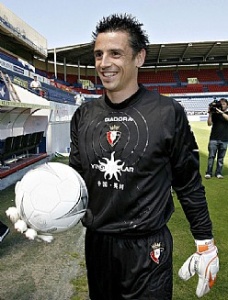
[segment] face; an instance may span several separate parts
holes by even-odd
[[[98,34],[96,40],[94,49],[95,63],[96,69],[105,89],[108,96],[111,101],[118,103],[123,101],[135,93],[138,89],[137,77],[138,75],[138,68],[142,66],[144,62],[145,58],[145,51],[144,49],[134,57],[132,49],[129,44],[129,37],[128,33],[119,31],[117,32],[107,32]]]
[[[224,111],[226,111],[228,107],[228,103],[227,105],[226,101],[222,101],[221,99],[221,104],[223,112]]]

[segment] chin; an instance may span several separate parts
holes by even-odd
[[[116,86],[112,85],[114,84],[109,83],[105,82],[107,83],[103,82],[103,85],[105,89],[111,91],[115,91],[116,90]]]

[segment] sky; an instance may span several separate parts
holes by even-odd
[[[148,33],[150,44],[216,41],[221,41],[228,40],[228,0],[109,0],[39,0],[35,1],[29,0],[4,0],[0,2],[44,37],[47,39],[47,44],[49,49],[59,47],[87,43],[91,42],[92,33],[95,29],[97,23],[100,19],[113,13],[127,13],[136,17],[140,22],[144,24],[143,29]]]

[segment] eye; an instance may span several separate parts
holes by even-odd
[[[112,56],[112,57],[117,58],[118,58],[122,55],[121,54],[119,51],[114,50],[111,52]]]
[[[101,59],[103,54],[102,53],[101,51],[96,51],[98,52],[94,52],[94,55],[95,59]]]

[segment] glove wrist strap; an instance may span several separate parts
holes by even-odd
[[[197,248],[197,252],[199,252],[199,253],[207,251],[213,249],[214,245],[214,239],[207,239],[205,240],[195,240],[195,244]]]

